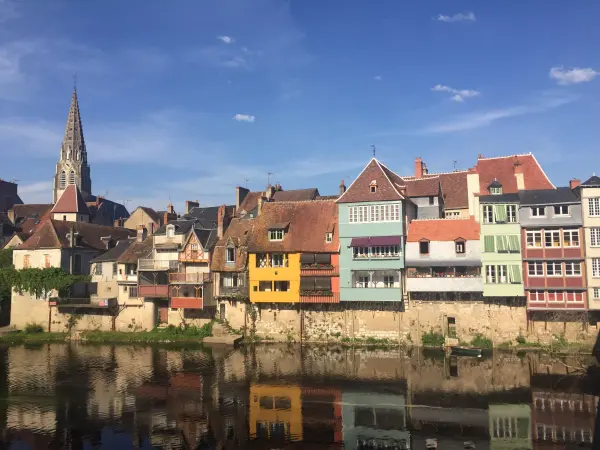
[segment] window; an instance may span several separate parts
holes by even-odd
[[[495,252],[495,241],[494,236],[484,236],[484,251],[487,252]]]
[[[259,281],[259,291],[264,292],[268,292],[272,291],[272,282],[270,281]]]
[[[546,273],[548,277],[562,276],[562,263],[557,261],[551,261],[546,263]]]
[[[530,261],[532,262],[528,262],[528,272],[529,276],[543,276],[544,274],[543,266],[543,262],[539,261]]]
[[[529,292],[529,300],[532,302],[544,302],[545,300],[545,292],[542,290],[534,290]]]
[[[31,268],[30,255],[24,255],[23,260],[23,268],[26,269]]]
[[[548,291],[547,292],[547,297],[549,302],[561,302],[561,304],[564,300],[563,292],[561,291],[550,290]]]
[[[393,288],[394,286],[394,276],[392,275],[386,275],[383,277],[384,281],[384,287],[389,288]]]
[[[370,192],[372,193],[376,193],[377,191],[377,185],[373,185],[373,183],[370,187]]]
[[[508,272],[507,267],[509,266],[503,265],[498,265],[497,268],[497,282],[500,283],[507,283],[508,281]]]
[[[131,298],[137,298],[138,296],[138,287],[136,286],[130,286],[128,289],[128,296]]]
[[[75,174],[73,170],[71,170],[69,174],[69,184],[75,184]]]
[[[354,247],[353,250],[353,254],[355,259],[364,258],[368,258],[369,256],[369,248],[367,247]]]
[[[45,268],[49,268],[51,267],[51,263],[50,256],[49,254],[45,254],[44,257],[44,266]]]
[[[429,205],[434,205],[434,196],[429,196]]]
[[[590,246],[593,247],[600,247],[600,228],[591,228],[590,231]]]
[[[242,284],[242,278],[237,275],[239,274],[224,274],[222,278],[222,287],[229,287],[229,288],[241,286]]]
[[[581,276],[581,263],[579,262],[566,262],[565,265],[565,272],[566,276]]]
[[[399,246],[395,245],[390,245],[386,246],[375,246],[367,248],[368,252],[367,257],[372,258],[397,258],[399,255]]]
[[[495,222],[498,223],[503,223],[507,222],[507,207],[504,205],[494,205]]]
[[[566,247],[579,247],[579,230],[575,229],[565,229],[563,232],[563,245]]]
[[[400,210],[399,204],[386,204],[382,205],[356,206],[348,207],[348,217],[349,223],[385,222],[396,221],[400,221]]]
[[[279,292],[285,292],[289,291],[289,281],[275,281],[274,284],[274,291]]]
[[[593,258],[592,261],[592,277],[596,277],[594,278],[600,277],[600,258]]]
[[[517,221],[517,209],[516,205],[507,205],[506,212],[507,210],[507,222],[512,223],[516,223]]]
[[[560,235],[560,231],[558,230],[544,230],[545,247],[559,247],[561,246]]]
[[[272,254],[271,259],[272,257],[272,262],[271,266],[274,267],[284,267],[286,262],[286,259],[284,254]]]
[[[598,300],[600,300],[600,288],[593,288],[593,299]]]
[[[460,240],[455,242],[455,250],[457,254],[465,254],[466,249],[466,245],[465,241]]]
[[[592,217],[600,217],[600,197],[595,197],[597,198],[592,198],[588,199],[588,208],[589,216]]]
[[[508,251],[514,253],[518,253],[520,250],[520,243],[519,236],[517,235],[508,235],[510,236],[506,236],[507,240],[508,247]]]
[[[580,303],[584,301],[584,297],[583,292],[579,291],[565,291],[564,294],[565,299],[567,302]]]
[[[502,193],[502,187],[490,187],[489,190],[491,195],[501,195]]]
[[[235,248],[233,247],[227,247],[226,250],[226,262],[229,263],[234,263],[235,261]]]
[[[73,264],[72,273],[75,274],[81,274],[82,272],[82,259],[80,254],[75,254],[74,253],[72,262]]]
[[[487,283],[494,284],[492,283],[497,283],[496,272],[496,267],[492,265],[488,265],[490,266],[487,266]]]
[[[496,243],[497,251],[500,252],[506,252],[508,251],[507,242],[507,237],[505,236],[496,236]]]
[[[545,207],[531,207],[530,210],[530,216],[533,217],[545,217],[546,213],[545,212]]]
[[[166,232],[166,237],[169,238],[173,238],[175,234],[175,229],[174,225],[167,225]]]
[[[284,236],[284,230],[282,229],[271,229],[273,230],[269,230],[269,240],[272,241],[282,241]]]
[[[493,206],[491,205],[484,205],[483,208],[484,223],[493,223]]]
[[[66,172],[63,170],[60,175],[60,179],[59,186],[62,190],[63,189],[66,187]]]
[[[454,339],[457,335],[456,328],[456,321],[455,317],[447,317],[447,322],[448,336]]]
[[[325,242],[328,243],[332,243],[333,239],[333,233],[329,232],[327,232],[325,236]]]
[[[364,276],[359,276],[358,279],[357,287],[364,288],[368,288],[369,282],[369,278],[370,277],[362,275]]]
[[[419,243],[419,250],[421,255],[424,255],[429,254],[429,241],[422,241],[420,242]]]
[[[63,221],[67,221],[67,216],[65,215],[63,215]]]
[[[103,275],[103,263],[96,263],[95,266],[95,271],[96,275]]]
[[[118,267],[117,263],[113,263],[112,266],[112,275],[115,276],[116,276],[118,271]]]
[[[557,216],[569,216],[570,214],[569,209],[569,205],[558,205],[554,206],[554,215]]]

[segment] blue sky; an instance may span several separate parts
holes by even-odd
[[[130,210],[140,204],[163,208],[170,198],[180,211],[186,198],[206,204],[233,203],[236,185],[246,183],[253,190],[265,189],[268,173],[286,189],[318,187],[322,194],[336,193],[341,178],[350,183],[372,156],[370,145],[376,144],[378,158],[400,174],[412,174],[414,157],[421,156],[433,172],[473,166],[479,153],[488,156],[533,152],[555,184],[566,184],[571,177],[586,178],[599,169],[600,76],[598,2],[531,1],[527,2],[435,1],[198,0],[156,1],[0,0],[0,178],[17,179],[25,202],[50,202],[51,186],[76,73],[94,192],[125,203]]]

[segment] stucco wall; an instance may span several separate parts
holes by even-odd
[[[600,309],[600,300],[595,300],[593,294],[594,287],[600,288],[600,278],[594,278],[592,270],[592,258],[600,258],[600,247],[591,247],[590,232],[590,228],[600,227],[600,217],[590,217],[589,212],[589,199],[591,198],[600,197],[600,188],[581,188],[582,202],[582,208],[584,231],[585,235],[587,276],[588,290],[589,308],[597,310]]]
[[[124,227],[129,229],[136,230],[139,225],[144,225],[150,234],[154,231],[154,226],[158,227],[158,224],[155,225],[155,223],[152,218],[145,213],[141,208],[137,208],[133,213],[124,223]]]
[[[430,241],[429,255],[421,255],[419,251],[419,242],[406,242],[406,266],[410,266],[410,261],[431,261],[432,265],[437,261],[453,261],[470,260],[481,261],[482,242],[478,240],[467,240],[464,254],[457,254],[454,241],[447,242],[443,241]]]
[[[569,207],[570,216],[556,216],[554,213],[554,205],[539,205],[541,206],[545,206],[546,217],[531,217],[531,206],[519,206],[518,219],[521,226],[530,228],[534,227],[553,226],[571,226],[576,227],[582,224],[582,213],[581,204],[570,204]]]

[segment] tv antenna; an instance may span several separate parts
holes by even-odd
[[[371,145],[371,147],[373,154],[373,158],[375,158],[376,154],[376,147],[375,145]]]
[[[274,175],[273,173],[269,172],[268,173],[268,185],[270,185],[270,179],[272,175]]]
[[[453,166],[454,170],[456,170],[456,166],[458,161],[456,160],[453,161]]]
[[[247,188],[249,179],[248,179],[246,175],[244,177],[245,184],[245,188]]]

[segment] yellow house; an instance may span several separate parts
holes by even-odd
[[[256,303],[293,303],[299,301],[300,274],[300,254],[294,253],[273,252],[271,253],[253,253],[249,254],[249,259],[250,301]]]
[[[302,425],[301,390],[299,386],[281,385],[267,385],[255,384],[250,386],[250,406],[249,417],[250,435],[255,438],[269,440],[291,440],[298,441],[302,440]]]

